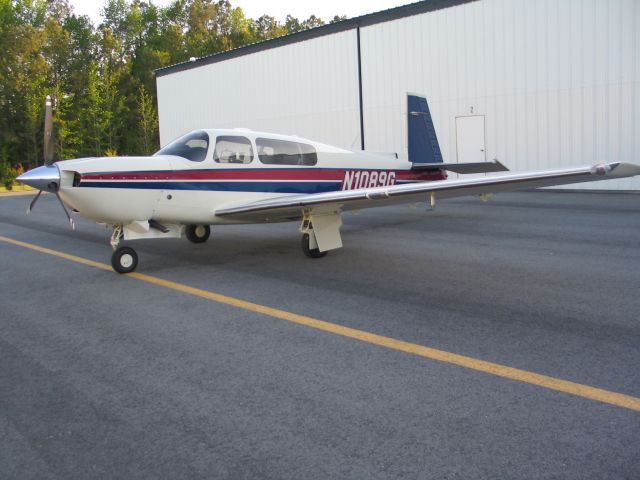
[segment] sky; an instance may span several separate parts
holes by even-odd
[[[301,20],[307,19],[312,13],[328,23],[335,15],[345,15],[350,18],[414,2],[415,0],[325,0],[320,1],[290,0],[230,0],[232,6],[242,8],[246,17],[256,19],[265,13],[274,17],[278,20],[283,21],[288,13]],[[100,11],[104,4],[104,0],[70,0],[69,3],[73,6],[75,14],[88,15],[96,25],[100,23]],[[167,6],[172,0],[151,0],[156,6]]]

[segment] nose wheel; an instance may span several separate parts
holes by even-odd
[[[133,272],[136,268],[138,263],[138,256],[134,249],[126,246],[117,248],[112,254],[111,261],[112,266],[115,271],[122,274]]]

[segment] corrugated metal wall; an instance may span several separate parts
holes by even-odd
[[[406,111],[404,96],[407,91],[425,93],[428,97],[445,161],[456,161],[455,116],[472,114],[486,115],[486,159],[499,158],[513,170],[532,170],[619,160],[640,163],[640,5],[637,0],[486,0],[371,26],[361,29],[366,148],[385,150],[406,146],[406,126],[401,120]],[[584,185],[575,188],[622,189],[640,189],[640,178]]]
[[[406,151],[406,93],[427,94],[445,161],[456,161],[456,116],[485,115],[486,159],[498,158],[515,171],[541,169],[619,160],[640,163],[640,2],[636,0],[484,0],[360,28],[364,116],[364,137],[367,151]],[[161,137],[163,143],[185,130],[206,126],[241,126],[300,135],[349,148],[360,148],[356,30],[349,30],[158,78]],[[578,185],[582,188],[640,190],[640,178]]]
[[[351,30],[252,54],[157,78],[161,141],[163,145],[185,132],[199,128],[232,128],[241,127],[270,132],[297,135],[324,142],[359,148],[360,142],[356,30]]]

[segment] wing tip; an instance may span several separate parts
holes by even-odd
[[[626,162],[614,162],[610,163],[602,163],[594,165],[591,169],[591,174],[595,176],[605,176],[619,178],[630,177],[640,175],[640,165]]]

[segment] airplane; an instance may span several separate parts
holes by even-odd
[[[28,209],[29,214],[43,191],[52,193],[59,199],[73,229],[73,221],[65,206],[82,216],[111,227],[112,267],[118,273],[131,273],[138,266],[138,254],[132,247],[119,245],[122,240],[186,237],[192,243],[203,243],[209,238],[212,225],[299,221],[302,249],[308,257],[319,258],[342,246],[340,231],[342,212],[396,204],[426,202],[435,208],[436,199],[468,195],[486,196],[491,193],[627,177],[640,174],[640,165],[618,162],[536,172],[502,174],[462,179],[448,179],[447,171],[463,174],[503,172],[509,170],[498,161],[469,163],[444,163],[426,97],[408,94],[407,111],[408,151],[406,155],[356,152],[294,136],[257,132],[246,129],[205,129],[192,131],[173,141],[151,156],[86,158],[51,162],[51,152],[45,158],[45,164],[22,174],[16,180],[39,190]]]

